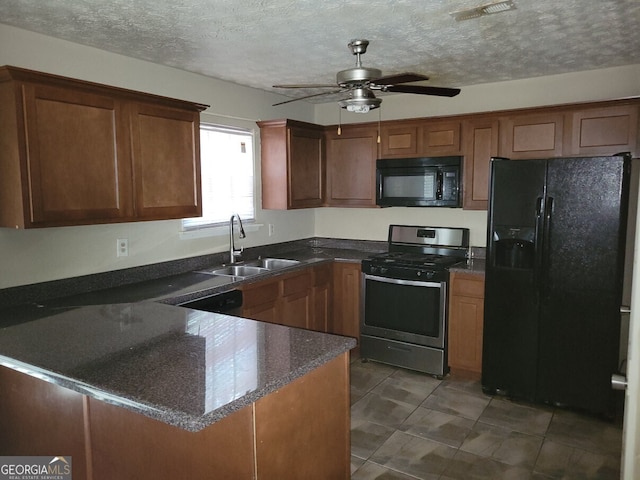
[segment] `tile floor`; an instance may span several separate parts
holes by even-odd
[[[414,479],[434,480],[473,479],[543,480],[560,479],[619,479],[622,429],[619,422],[611,422],[561,409],[514,402],[504,398],[484,395],[478,382],[448,377],[442,380],[415,372],[353,358],[351,364],[351,479],[407,480]]]

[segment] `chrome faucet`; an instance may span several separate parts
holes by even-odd
[[[245,238],[246,236],[240,216],[237,214],[233,214],[230,219],[229,224],[230,231],[229,244],[230,245],[229,250],[230,257],[229,261],[232,265],[236,262],[236,258],[241,256],[243,250],[242,246],[239,250],[235,250],[233,228],[234,222],[234,218],[237,218],[239,226],[239,238]]]

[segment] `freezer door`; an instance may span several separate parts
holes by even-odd
[[[628,198],[629,162],[622,157],[568,158],[548,160],[546,201],[551,205],[551,215],[546,225],[539,338],[539,369],[537,395],[539,400],[582,408],[595,412],[606,412],[611,405],[611,374],[617,372],[620,326],[619,309],[621,305]]]
[[[520,398],[534,400],[537,374],[538,326],[538,296],[535,289],[537,277],[536,258],[538,248],[537,241],[544,190],[546,163],[542,161],[493,159],[491,166],[491,182],[487,247],[487,265],[485,279],[485,296],[482,385],[486,392],[501,391]]]

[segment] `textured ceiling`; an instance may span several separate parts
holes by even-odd
[[[286,83],[334,83],[336,71],[354,67],[355,59],[346,47],[350,39],[364,38],[372,42],[363,58],[363,66],[382,69],[383,75],[408,71],[429,75],[430,79],[425,85],[461,87],[477,84],[634,64],[640,64],[640,0],[514,0],[515,10],[459,22],[453,19],[451,12],[481,5],[491,0],[131,0],[0,0],[0,22],[54,37],[272,92],[272,85]],[[289,96],[304,96],[318,90],[276,90]],[[328,97],[320,97],[312,101],[325,101]]]

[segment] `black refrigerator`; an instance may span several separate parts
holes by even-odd
[[[612,414],[613,402],[611,375],[619,371],[620,310],[622,294],[631,161],[630,155],[622,154],[609,157],[561,158],[538,160],[514,160],[495,158],[491,160],[484,319],[482,385],[486,394],[503,393],[511,397],[581,409],[595,413]]]

